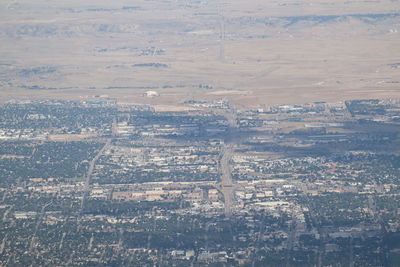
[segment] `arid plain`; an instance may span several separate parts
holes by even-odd
[[[108,95],[122,103],[164,105],[178,105],[189,99],[226,99],[237,105],[258,107],[263,105],[305,103],[315,101],[342,101],[348,99],[377,98],[400,98],[400,5],[398,1],[257,1],[253,0],[225,1],[95,1],[23,1],[3,1],[0,5],[0,100],[44,98],[81,99],[91,95]],[[160,97],[149,98],[142,96],[148,90],[156,91]]]

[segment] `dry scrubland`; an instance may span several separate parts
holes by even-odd
[[[53,98],[80,99],[89,95],[106,94],[125,103],[143,103],[161,105],[176,105],[190,99],[212,99],[225,98],[239,105],[252,106],[286,103],[302,103],[320,100],[331,101],[358,98],[381,98],[400,97],[400,4],[396,1],[281,1],[106,1],[35,1],[7,1],[0,3],[0,85],[2,102],[14,98]],[[161,97],[145,98],[141,95],[148,90],[157,90]]]

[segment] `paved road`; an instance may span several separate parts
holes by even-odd
[[[112,139],[110,137],[106,142],[104,146],[102,148],[92,160],[89,165],[89,166],[86,177],[85,182],[84,194],[82,198],[81,205],[81,209],[83,209],[85,201],[87,197],[87,195],[90,189],[91,180],[95,165],[97,161],[101,156],[104,152],[104,151],[108,149],[108,148],[111,144]]]
[[[285,266],[287,267],[291,266],[290,262],[292,257],[293,249],[293,245],[295,240],[296,230],[296,221],[294,217],[294,212],[293,210],[291,217],[292,217],[292,221],[290,227],[290,229],[288,237],[286,250],[285,261]]]
[[[97,161],[101,156],[104,152],[104,151],[108,149],[108,148],[111,144],[112,139],[111,138],[107,140],[105,144],[102,148],[92,160],[90,163],[86,177],[85,184],[85,189],[88,189],[90,185],[91,179],[94,169],[94,167]]]
[[[377,211],[376,202],[375,203],[375,198],[373,195],[369,195],[368,198],[368,205],[371,212],[374,218],[375,222],[380,224],[381,228],[381,236],[382,248],[384,255],[384,266],[388,266],[389,265],[388,260],[389,262],[389,249],[385,242],[384,243],[383,237],[386,236],[387,232],[387,225],[382,216],[381,217],[381,213]]]
[[[221,191],[224,196],[225,208],[225,215],[230,216],[232,212],[233,197],[233,193],[234,189],[231,173],[230,165],[229,163],[232,156],[233,148],[234,147],[231,144],[227,145],[223,148],[222,156],[220,164],[222,174],[221,177],[221,181],[220,185],[221,187]]]
[[[232,205],[233,207],[235,185],[233,182],[231,174],[230,161],[231,160],[234,148],[234,145],[237,140],[231,136],[234,131],[238,128],[236,121],[236,114],[234,110],[230,109],[229,112],[224,113],[224,115],[227,119],[230,129],[226,139],[225,144],[222,150],[221,154],[222,154],[220,163],[221,175],[221,181],[219,185],[224,198],[225,211],[225,215],[229,217],[232,213]]]
[[[32,251],[34,247],[37,236],[37,233],[39,229],[40,225],[42,222],[43,218],[45,214],[45,210],[48,206],[52,204],[53,201],[50,201],[50,202],[44,205],[41,210],[38,218],[37,221],[34,232],[31,239],[29,247],[29,252],[33,252]]]
[[[6,235],[4,237],[0,246],[0,254],[3,254],[5,247],[8,237],[8,236],[7,232]]]
[[[96,155],[92,160],[89,165],[89,167],[86,175],[84,193],[81,202],[81,211],[83,210],[86,199],[90,189],[91,180],[95,165],[97,161],[108,148],[111,144],[113,137],[116,137],[118,134],[117,119],[118,118],[114,117],[112,123],[111,129],[112,131],[112,138],[108,138],[106,142],[102,148]]]

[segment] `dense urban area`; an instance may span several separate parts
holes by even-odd
[[[78,101],[52,100],[12,100],[0,107],[0,266],[299,266],[400,266],[400,260],[400,135],[400,99],[379,99],[356,100],[335,103],[317,102],[307,104],[267,106],[252,110],[236,107],[224,99],[201,101],[189,100],[184,103],[182,111],[162,111],[148,105],[123,105],[106,96],[90,96]]]

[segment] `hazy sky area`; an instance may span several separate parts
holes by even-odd
[[[134,103],[142,100],[138,97],[149,88],[162,91],[161,97],[156,100],[161,103],[174,103],[190,98],[209,98],[226,97],[235,102],[247,105],[305,102],[317,100],[340,100],[352,98],[387,97],[399,96],[400,70],[400,1],[390,1],[182,1],[7,1],[0,3],[0,84],[2,92],[2,100],[18,97],[56,97],[75,98],[95,93],[106,94]]]

